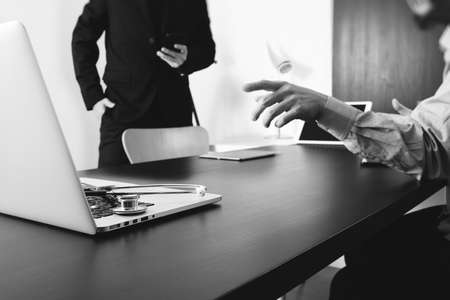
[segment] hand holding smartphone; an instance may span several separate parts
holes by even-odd
[[[167,63],[170,67],[175,68],[179,68],[184,64],[188,57],[188,47],[183,36],[176,34],[166,34],[161,42],[161,47],[156,53],[158,57]]]
[[[161,48],[163,47],[173,51],[180,52],[180,49],[173,47],[177,44],[182,45],[186,45],[187,47],[187,42],[185,37],[183,35],[175,33],[168,33],[164,35],[164,36],[161,43]]]

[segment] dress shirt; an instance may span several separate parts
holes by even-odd
[[[450,76],[446,76],[442,84],[434,96],[420,102],[414,110],[401,114],[393,114],[370,112],[363,112],[329,96],[324,110],[319,119],[318,124],[337,138],[343,141],[346,148],[364,158],[382,163],[397,170],[413,176],[420,180],[443,178],[448,178],[448,156],[450,152]],[[450,241],[450,200],[447,192],[447,211],[443,212],[440,228]]]

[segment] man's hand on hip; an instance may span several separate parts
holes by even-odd
[[[157,53],[158,57],[159,57],[173,68],[178,68],[182,66],[185,62],[187,60],[188,54],[188,47],[185,45],[180,44],[176,44],[175,43],[174,48],[178,50],[178,51],[171,50],[164,47],[159,51]]]
[[[312,90],[298,86],[286,82],[270,81],[265,80],[257,82],[251,83],[244,86],[244,91],[248,92],[259,91],[261,90],[270,92],[265,96],[256,98],[257,106],[253,114],[253,120],[257,121],[261,116],[264,126],[269,127],[272,121],[276,118],[275,127],[281,127],[295,119],[301,119],[307,121],[317,120],[320,116],[328,99],[327,96]]]
[[[111,102],[109,99],[105,98],[101,100],[94,105],[93,109],[95,113],[99,119],[102,117],[105,112],[106,109],[111,109],[115,107],[115,103]]]

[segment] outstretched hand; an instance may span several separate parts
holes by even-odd
[[[295,119],[299,119],[307,121],[317,120],[320,116],[324,108],[328,98],[327,96],[315,91],[285,82],[262,80],[262,81],[246,84],[243,88],[245,92],[261,91],[261,90],[270,92],[265,96],[256,98],[257,105],[252,117],[255,122],[261,117],[265,127],[269,127],[272,121],[276,118],[275,127],[282,127]]]
[[[394,98],[392,101],[392,105],[395,111],[399,114],[403,116],[409,116],[412,112],[413,111],[402,104],[396,99]]]

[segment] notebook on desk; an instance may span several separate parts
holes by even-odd
[[[222,152],[210,152],[206,154],[200,156],[200,158],[211,159],[224,160],[239,161],[243,161],[256,159],[274,156],[276,153],[272,151],[261,150],[251,149],[241,149],[243,150],[238,150]]]
[[[216,202],[221,200],[221,195],[207,193],[189,194],[144,195],[139,201],[150,205],[143,213],[132,215],[118,215],[110,213],[117,203],[113,197],[99,196],[86,196],[86,185],[97,189],[98,185],[119,186],[125,183],[109,182],[86,179],[83,187],[80,183],[66,143],[25,29],[19,22],[0,23],[0,66],[1,89],[3,99],[0,125],[3,130],[3,151],[0,160],[2,168],[1,182],[6,186],[0,198],[0,212],[6,214],[89,234],[114,230]],[[158,188],[159,193],[165,188]]]

